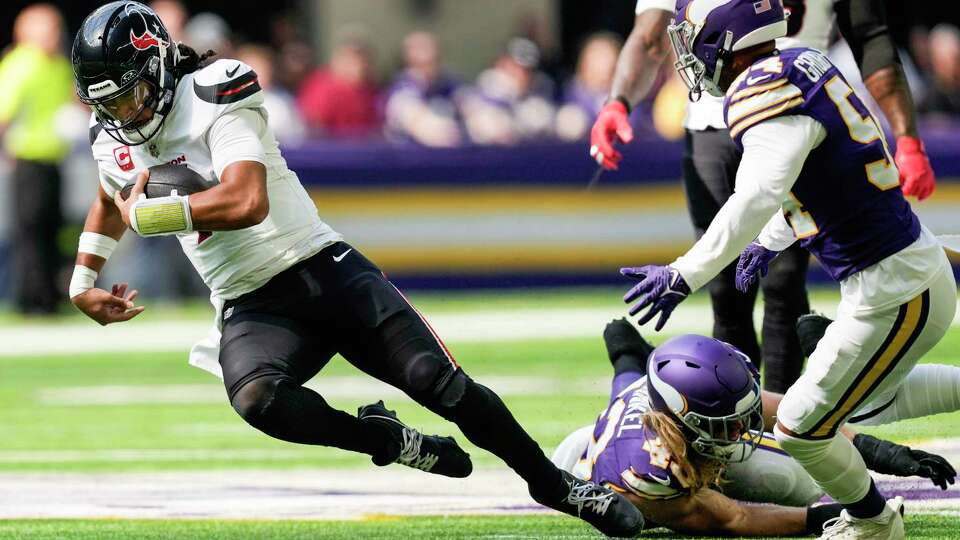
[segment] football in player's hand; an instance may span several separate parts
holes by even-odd
[[[150,175],[145,188],[146,198],[152,198],[169,196],[175,189],[179,195],[187,195],[203,191],[213,186],[196,172],[185,165],[162,164],[150,168]],[[132,182],[125,185],[120,192],[121,199],[126,200],[136,183]]]

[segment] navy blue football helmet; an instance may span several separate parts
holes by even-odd
[[[158,16],[152,9],[138,2],[123,0],[109,3],[92,12],[84,21],[75,38],[72,49],[72,58],[77,94],[82,102],[92,107],[100,124],[107,133],[122,144],[135,145],[144,143],[158,132],[172,104],[176,83],[174,72],[178,59],[178,49]]]

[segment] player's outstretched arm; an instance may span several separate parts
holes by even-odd
[[[115,284],[110,292],[94,287],[95,280],[126,229],[126,225],[113,201],[101,187],[98,192],[98,196],[89,209],[79,244],[74,273],[70,285],[70,295],[72,303],[81,311],[101,325],[130,320],[144,310],[144,306],[135,306],[133,302],[139,292],[135,290],[128,290],[128,284]]]
[[[628,498],[638,507],[647,519],[677,532],[690,534],[744,536],[781,536],[819,533],[824,522],[839,515],[841,508],[837,505],[826,505],[814,508],[748,504],[739,502],[711,489],[701,489],[693,495],[671,500],[648,500],[628,493]]]
[[[652,88],[660,68],[669,51],[666,29],[673,15],[670,11],[653,8],[640,13],[636,16],[634,26],[619,55],[611,91],[611,98],[622,97],[632,106],[644,99]]]
[[[896,163],[900,171],[904,194],[917,197],[922,200],[930,196],[935,189],[935,176],[922,142],[918,136],[914,103],[904,75],[896,48],[887,26],[886,9],[883,0],[842,0],[835,5],[839,30],[850,46],[868,91],[878,103],[889,123],[897,141]]]
[[[612,85],[610,98],[598,117],[591,131],[591,156],[606,169],[616,169],[623,156],[613,147],[615,142],[629,143],[634,136],[628,118],[633,106],[645,98],[650,91],[669,49],[666,28],[672,16],[672,11],[652,7],[637,14],[634,26],[619,55]]]

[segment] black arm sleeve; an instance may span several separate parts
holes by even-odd
[[[888,66],[901,64],[888,27],[884,0],[838,0],[835,5],[838,26],[841,34],[849,44],[864,80],[877,71]]]

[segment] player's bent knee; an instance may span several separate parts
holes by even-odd
[[[437,354],[431,351],[415,353],[404,364],[401,373],[405,390],[414,394],[418,394],[433,390],[438,383],[441,366],[450,363],[444,359],[439,358]]]
[[[260,377],[246,383],[236,392],[231,400],[231,404],[236,412],[250,425],[259,429],[263,430],[265,413],[276,397],[279,381],[272,377]]]
[[[774,434],[781,448],[795,459],[802,463],[809,460],[817,460],[825,456],[828,451],[831,439],[820,440],[806,439],[789,434],[782,430],[779,424],[774,428]]]

